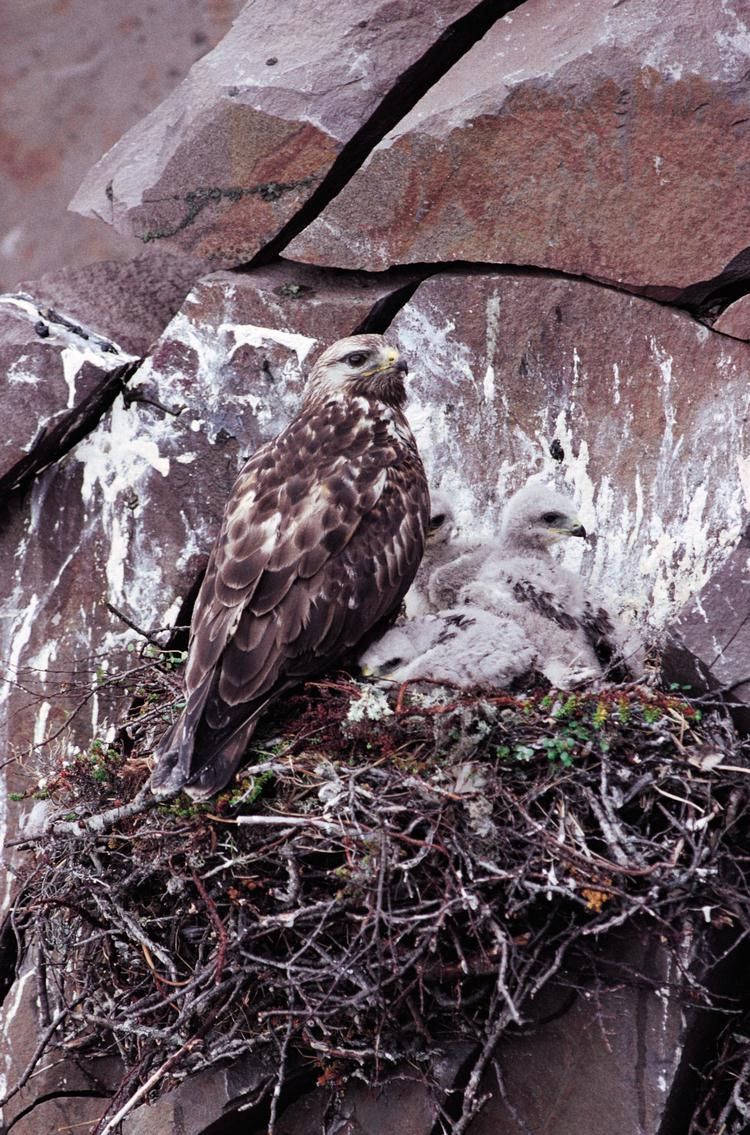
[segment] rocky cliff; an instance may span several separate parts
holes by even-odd
[[[709,6],[689,0],[458,2],[255,0],[155,109],[125,133],[84,177],[71,206],[145,246],[137,257],[75,265],[64,241],[61,266],[0,296],[5,431],[0,453],[4,590],[0,628],[6,792],[27,793],[52,760],[110,736],[131,695],[107,675],[126,669],[144,637],[162,646],[185,620],[230,487],[244,457],[281,427],[296,406],[308,366],[323,345],[357,330],[385,331],[410,363],[409,416],[433,485],[450,492],[463,532],[491,534],[505,498],[532,474],[542,473],[578,499],[583,524],[596,535],[568,561],[664,649],[665,678],[728,698],[742,727],[750,694],[747,515],[750,498],[750,242],[750,10],[739,0]],[[473,1121],[470,1132],[693,1132],[678,1101],[700,1040],[665,992],[618,991],[603,1016],[583,1005],[508,1052],[507,1103]],[[76,1068],[61,1086],[59,1070],[46,1071],[8,1113],[15,1135],[95,1121],[107,1083]],[[337,1131],[398,1130],[430,1135],[439,1121],[416,1090],[395,1079],[377,1099],[351,1086]],[[155,1112],[131,1115],[122,1131],[230,1132],[228,1115],[250,1089],[229,1070],[202,1110],[184,1094]],[[31,970],[15,978],[11,939],[5,961],[6,1084],[33,1053]],[[587,1044],[599,1053],[615,1105],[609,1118],[584,1087]],[[296,1100],[279,1130],[309,1131],[320,1097]],[[656,940],[619,946],[662,979],[665,962]],[[183,33],[178,10],[146,32],[150,49]],[[553,1101],[541,1106],[519,1069],[541,1084],[552,1061],[557,1069]],[[4,804],[10,868],[27,820]],[[610,1061],[590,1037],[606,1017]],[[83,68],[110,54],[93,42]],[[106,128],[118,135],[126,124],[110,110]],[[122,63],[116,52],[107,74],[115,87]],[[120,29],[131,58],[140,52]]]

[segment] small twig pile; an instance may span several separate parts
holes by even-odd
[[[532,998],[575,957],[579,972],[598,935],[629,924],[648,926],[676,953],[692,1000],[707,1003],[709,995],[684,960],[684,925],[731,927],[738,941],[750,932],[750,864],[747,820],[750,764],[727,724],[705,721],[685,699],[634,687],[567,695],[553,692],[475,697],[404,688],[386,696],[379,688],[344,681],[309,685],[290,703],[234,789],[206,807],[181,798],[156,805],[142,790],[135,805],[88,824],[85,815],[129,804],[148,772],[137,741],[127,757],[122,744],[100,747],[50,774],[47,785],[59,819],[34,843],[12,916],[39,952],[44,1042],[91,1055],[120,1054],[126,1071],[120,1090],[96,1131],[108,1134],[131,1108],[193,1072],[252,1053],[268,1056],[272,1132],[279,1087],[299,1056],[317,1063],[322,1083],[339,1082],[354,1072],[372,1083],[404,1059],[429,1073],[429,1059],[450,1038],[472,1041],[474,1056],[460,1114],[444,1118],[445,1129],[461,1135],[483,1103],[481,1079],[503,1034],[528,1020]]]

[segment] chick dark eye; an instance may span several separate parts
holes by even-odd
[[[429,526],[428,530],[432,533],[438,530],[445,522],[446,518],[445,514],[436,514],[430,517]]]
[[[357,368],[362,366],[366,362],[368,355],[364,352],[352,352],[346,356],[346,362],[351,366]]]
[[[558,525],[563,518],[560,514],[553,512],[547,512],[541,516],[543,521],[546,525]]]

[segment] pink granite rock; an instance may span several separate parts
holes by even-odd
[[[144,355],[180,307],[191,287],[209,269],[204,262],[188,257],[153,250],[132,259],[100,261],[82,266],[65,267],[31,281],[22,281],[14,291],[29,294],[37,305],[66,313],[69,318],[96,330],[99,336],[116,341],[124,350],[137,355]]]
[[[556,1003],[543,993],[536,1014],[553,1018],[517,1037],[507,1037],[496,1052],[496,1071],[484,1078],[490,1100],[468,1129],[468,1135],[526,1135],[529,1131],[559,1135],[619,1135],[626,1131],[638,1135],[654,1135],[667,1122],[666,1111],[675,1081],[685,1035],[685,1019],[678,995],[670,997],[667,992],[673,977],[673,962],[655,934],[640,937],[631,930],[629,934],[610,938],[600,945],[602,972],[614,975],[609,987],[596,992],[584,989],[571,998],[558,989]]]
[[[736,547],[697,595],[692,597],[669,624],[663,659],[663,669],[667,680],[678,684],[695,696],[715,692],[717,705],[724,703],[730,707],[737,726],[744,733],[750,732],[750,627],[748,623],[748,594],[750,590],[750,531],[746,530]]]
[[[45,1135],[62,1132],[74,1124],[81,1131],[92,1131],[105,1108],[107,1100],[122,1073],[117,1058],[92,1060],[79,1055],[78,1059],[65,1060],[64,1069],[60,1058],[40,1062],[30,1080],[2,1109],[3,1129],[18,1135]],[[43,1026],[40,1019],[44,1012],[37,996],[36,959],[28,956],[21,967],[17,981],[0,1008],[0,1041],[2,1045],[4,1073],[25,1069],[33,1058]],[[12,1079],[3,1080],[3,1091],[13,1083]]]
[[[191,286],[204,269],[202,261],[161,253],[124,262],[107,261],[60,271],[22,285],[22,291],[0,297],[0,395],[4,409],[4,429],[0,447],[0,494],[5,498],[36,475],[51,462],[56,461],[97,422],[130,375],[121,369],[147,350],[179,308]]]
[[[494,25],[385,138],[343,190],[286,249],[291,258],[325,264],[378,270],[396,263],[464,260],[542,266],[594,277],[667,299],[726,272],[748,274],[742,254],[749,244],[750,210],[746,173],[750,160],[750,36],[740,8],[672,0],[655,6],[648,0],[581,5],[570,0],[529,0]]]
[[[3,407],[3,431],[0,443],[0,492],[4,499],[68,449],[86,430],[112,400],[120,386],[119,370],[133,358],[114,342],[107,340],[89,327],[78,324],[68,315],[26,296],[0,296],[0,384]]]
[[[19,279],[31,279],[64,266],[136,255],[141,246],[110,229],[67,213],[67,204],[86,169],[128,129],[168,95],[198,57],[219,42],[243,0],[212,0],[196,4],[191,0],[129,0],[128,5],[62,3],[58,0],[36,0],[29,4],[12,4],[4,6],[0,42],[0,83],[3,93],[3,123],[0,135],[0,291],[15,287]]]
[[[86,216],[98,216],[146,242],[165,242],[225,266],[247,261],[282,228],[318,188],[342,150],[373,115],[390,90],[460,17],[473,9],[477,0],[425,0],[405,5],[396,0],[363,0],[344,11],[340,3],[318,3],[313,13],[304,0],[261,0],[247,6],[221,44],[194,67],[185,81],[160,107],[116,144],[87,177],[70,206]]]
[[[750,295],[744,295],[731,304],[722,312],[713,325],[714,330],[741,340],[750,340]]]

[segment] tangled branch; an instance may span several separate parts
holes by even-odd
[[[682,984],[694,1003],[711,1003],[695,969],[686,965],[682,946],[684,925],[730,927],[737,941],[750,932],[750,862],[747,821],[750,763],[728,725],[716,718],[703,722],[689,702],[637,687],[558,696],[554,691],[480,698],[408,687],[386,697],[379,689],[344,681],[309,686],[286,705],[240,783],[208,806],[181,797],[143,809],[127,806],[144,798],[146,741],[109,747],[105,779],[92,780],[85,766],[60,769],[48,779],[57,817],[32,847],[12,915],[44,956],[43,980],[48,1019],[43,1045],[121,1058],[127,1091],[100,1121],[98,1135],[111,1132],[132,1107],[195,1072],[254,1052],[281,1071],[266,1084],[273,1131],[282,1081],[296,1060],[314,1060],[324,1084],[355,1073],[373,1083],[405,1059],[430,1078],[430,1059],[450,1040],[469,1041],[474,1055],[459,1115],[443,1112],[445,1130],[461,1135],[482,1105],[482,1078],[504,1033],[533,1023],[533,998],[552,981],[584,981],[596,938],[623,926],[655,928],[680,962]],[[737,1092],[737,1115],[750,1074],[745,1068]]]

